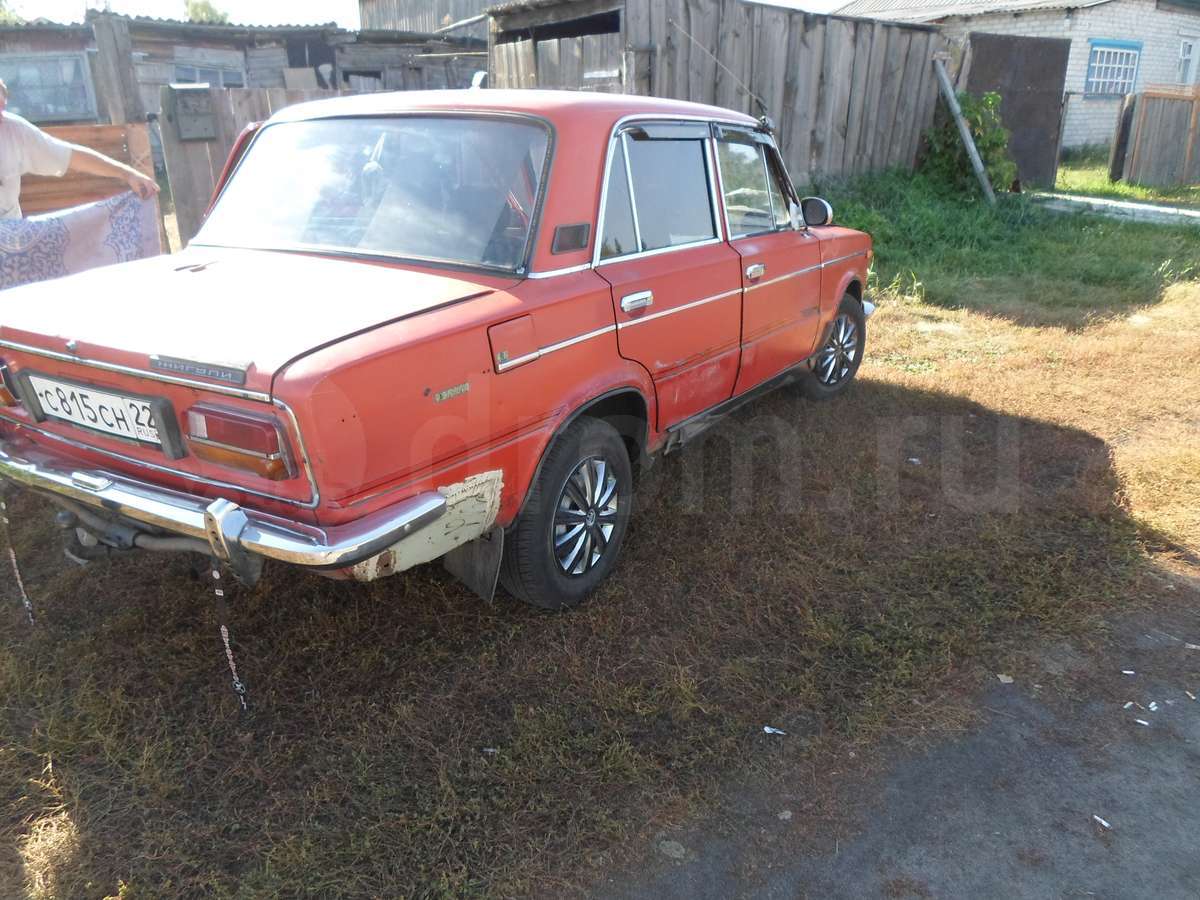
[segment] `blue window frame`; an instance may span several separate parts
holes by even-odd
[[[1117,97],[1132,93],[1135,87],[1142,48],[1142,42],[1114,40],[1091,39],[1089,57],[1084,92],[1086,96],[1099,97]]]

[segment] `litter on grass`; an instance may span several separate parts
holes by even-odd
[[[1014,680],[1012,676],[1005,674],[997,674],[998,681],[1003,684],[1012,684]]]
[[[908,458],[907,462],[912,465],[917,465],[917,466],[921,465],[921,459],[914,457]]]
[[[1191,643],[1186,643],[1185,648],[1189,650],[1200,650],[1200,645],[1195,644]]]
[[[1132,676],[1136,674],[1137,673],[1133,670],[1122,670],[1122,674]]]
[[[785,735],[788,733],[786,731],[769,726],[764,726],[763,729],[764,733],[772,735]]]
[[[1124,704],[1123,709],[1127,709],[1131,708],[1134,704],[1133,705],[1133,701],[1129,701]]]
[[[1102,826],[1105,830],[1111,830],[1111,824],[1107,821],[1097,815],[1093,814],[1093,819]]]
[[[1185,690],[1185,693],[1194,703],[1197,699],[1196,695],[1189,691]]]
[[[1149,727],[1150,723],[1148,721],[1140,719],[1135,719],[1135,722],[1140,725],[1147,727]]]

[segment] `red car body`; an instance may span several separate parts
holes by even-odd
[[[0,475],[49,495],[100,545],[209,552],[253,580],[258,559],[272,557],[331,574],[367,579],[425,561],[514,524],[555,438],[580,416],[621,417],[627,442],[645,459],[683,438],[691,425],[791,373],[811,370],[845,296],[862,303],[872,245],[865,234],[833,225],[775,227],[732,240],[715,135],[731,128],[747,146],[759,141],[771,166],[780,167],[771,139],[757,120],[728,110],[660,99],[561,92],[479,90],[362,95],[291,107],[239,144],[223,178],[237,180],[241,151],[251,160],[263,135],[282,123],[412,116],[496,116],[537,122],[550,137],[526,254],[511,273],[381,257],[205,245],[204,234],[183,252],[15,289],[0,297],[0,356],[6,381],[0,404]],[[702,146],[716,236],[678,246],[602,259],[599,245],[610,161],[625,131],[677,127]],[[71,386],[100,396],[148,398],[163,444],[135,441],[55,415],[48,405],[88,416]],[[252,471],[238,448],[195,436],[197,427],[232,435],[253,448]],[[205,426],[188,411],[217,410]]]

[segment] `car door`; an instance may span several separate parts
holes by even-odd
[[[641,363],[651,374],[657,395],[658,429],[664,429],[731,397],[736,380],[740,353],[741,281],[739,257],[724,240],[715,198],[716,183],[710,127],[705,123],[640,122],[619,130],[611,142],[596,255],[596,270],[611,284],[621,356]]]
[[[796,198],[775,148],[766,134],[748,129],[718,126],[716,143],[726,227],[731,246],[739,253],[744,290],[741,365],[735,392],[741,394],[805,359],[815,349],[819,328],[821,276],[821,242],[803,226],[792,228],[789,206]]]

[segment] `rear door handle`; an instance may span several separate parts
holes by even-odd
[[[626,295],[621,299],[620,304],[622,310],[627,313],[651,306],[653,302],[653,291],[642,291]]]
[[[766,266],[762,263],[756,263],[749,266],[745,270],[745,275],[748,280],[752,281],[756,281],[762,277],[766,271]]]

